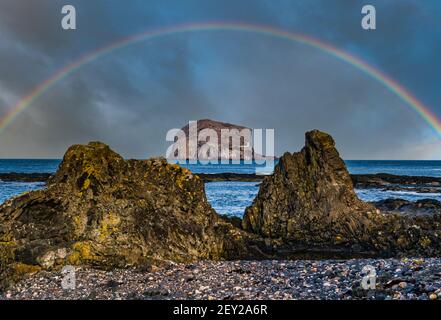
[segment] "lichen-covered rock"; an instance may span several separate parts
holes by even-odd
[[[56,268],[65,265],[88,265],[106,268],[140,265],[167,261],[186,262],[204,259],[231,259],[258,255],[248,240],[253,238],[221,219],[207,202],[202,181],[188,170],[168,163],[162,158],[146,160],[125,160],[102,143],[94,142],[87,145],[76,145],[69,148],[57,172],[49,181],[45,190],[33,191],[9,200],[0,207],[0,278],[4,283],[23,274],[42,269]]]
[[[403,215],[399,213],[384,213],[357,198],[349,175],[331,137],[319,130],[306,133],[306,145],[299,153],[286,153],[280,160],[273,175],[264,178],[258,195],[251,206],[247,208],[242,224],[244,231],[239,228],[237,219],[221,219],[206,200],[203,181],[188,170],[168,163],[162,158],[146,160],[125,160],[102,143],[94,142],[87,145],[75,145],[68,149],[56,174],[50,178],[45,189],[26,193],[10,200],[0,206],[0,289],[28,274],[47,269],[57,269],[67,264],[109,268],[158,264],[168,261],[185,262],[208,259],[212,260],[289,257],[292,252],[306,258],[305,250],[321,250],[333,253],[348,249],[350,253],[367,251],[375,255],[441,256],[441,215]]]
[[[343,161],[339,156],[332,137],[319,131],[314,131],[306,133],[306,145],[300,152],[291,154],[286,152],[281,158],[272,176],[266,177],[261,185],[258,195],[251,207],[247,208],[244,219],[244,228],[270,238],[280,238],[292,241],[303,242],[326,243],[343,242],[356,238],[359,233],[363,231],[367,222],[362,213],[375,211],[374,207],[359,200],[354,192],[351,179]]]
[[[325,133],[316,130],[306,133],[305,147],[298,153],[285,153],[281,158],[272,176],[265,177],[260,187],[258,195],[251,206],[246,209],[243,224],[244,229],[270,239],[277,240],[284,246],[293,247],[298,244],[304,244],[308,248],[320,246],[330,249],[340,247],[371,250],[378,254],[394,255],[406,253],[432,255],[441,253],[439,234],[441,235],[440,216],[412,218],[396,214],[383,214],[372,205],[359,200],[354,192],[352,182],[344,162],[340,157],[332,137]]]

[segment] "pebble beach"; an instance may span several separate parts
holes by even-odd
[[[313,261],[307,260],[285,261],[268,260],[264,261],[229,261],[217,262],[203,261],[192,264],[170,264],[161,268],[152,267],[147,270],[137,269],[117,269],[108,271],[77,267],[75,275],[75,289],[64,290],[61,285],[63,275],[59,272],[40,272],[24,279],[0,295],[0,299],[99,299],[103,300],[118,299],[154,300],[167,299],[241,300],[292,299],[313,300],[317,299],[338,300],[368,299],[373,300],[441,300],[441,259],[409,259],[387,259],[325,260]],[[373,266],[377,274],[375,289],[364,290],[361,285],[363,277],[362,268],[367,265]]]

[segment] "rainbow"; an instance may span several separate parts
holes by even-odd
[[[155,30],[145,32],[124,38],[83,56],[61,69],[36,87],[28,94],[15,104],[0,120],[0,134],[4,131],[7,126],[11,124],[18,115],[32,105],[33,102],[52,88],[59,82],[68,77],[87,64],[92,62],[114,51],[140,42],[170,35],[200,31],[238,31],[255,33],[297,42],[320,50],[355,67],[377,81],[401,99],[410,107],[441,137],[441,121],[431,110],[418,100],[402,86],[384,73],[358,58],[331,45],[320,40],[315,39],[309,36],[272,27],[263,25],[259,25],[229,22],[210,22],[204,23],[186,24]]]

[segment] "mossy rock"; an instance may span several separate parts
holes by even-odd
[[[260,254],[252,250],[253,236],[236,229],[217,215],[206,199],[203,182],[188,170],[168,163],[163,157],[146,160],[125,160],[106,145],[98,142],[93,142],[87,145],[74,145],[68,149],[57,172],[49,181],[44,190],[33,191],[10,200],[0,207],[0,234],[9,241],[0,241],[0,262],[3,279],[15,280],[28,271],[33,272],[38,269],[57,269],[66,264],[91,266],[108,269],[116,267],[141,266],[152,262],[159,263],[163,261],[190,262],[203,259],[225,259],[245,257],[255,257]]]
[[[421,217],[410,217],[398,214],[384,214],[371,205],[360,200],[354,192],[352,181],[344,162],[340,157],[332,137],[326,133],[315,130],[306,133],[305,147],[298,153],[284,153],[276,167],[274,174],[264,178],[256,198],[246,210],[243,225],[244,229],[270,239],[278,239],[283,243],[288,243],[292,246],[299,244],[313,247],[318,245],[331,250],[337,247],[356,248],[363,251],[373,252],[377,255],[441,255],[440,228],[441,215]]]

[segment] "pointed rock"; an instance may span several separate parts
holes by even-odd
[[[307,133],[305,147],[298,153],[286,153],[281,157],[273,175],[265,178],[260,188],[259,193],[252,206],[246,209],[243,225],[245,229],[269,238],[281,238],[289,241],[323,243],[343,242],[355,239],[359,230],[364,227],[365,220],[363,214],[375,210],[372,206],[358,199],[354,191],[351,179],[344,163],[335,147],[335,143],[331,136],[325,133],[315,130]]]
[[[360,200],[354,192],[352,182],[344,162],[340,157],[332,137],[325,133],[316,130],[306,133],[305,147],[298,153],[285,153],[278,163],[272,176],[265,177],[260,187],[258,195],[251,206],[246,209],[243,224],[244,229],[270,239],[277,239],[284,247],[293,248],[301,243],[308,249],[318,246],[329,249],[345,247],[371,250],[376,255],[436,255],[441,253],[439,234],[441,230],[441,216],[411,218],[397,214],[382,214],[371,205]]]

